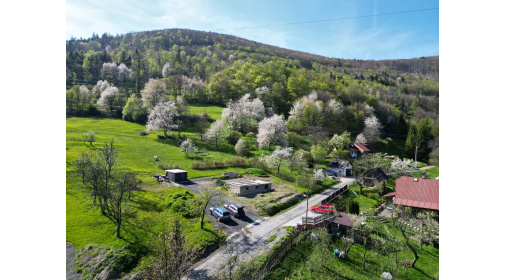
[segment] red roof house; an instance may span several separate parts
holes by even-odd
[[[359,143],[355,142],[350,144],[350,149],[349,149],[352,158],[356,158],[363,155],[364,154],[371,153],[375,153],[376,151],[373,144],[371,143]]]
[[[439,180],[435,179],[425,179],[402,176],[396,180],[396,187],[394,204],[412,207],[413,209],[439,211]],[[388,193],[385,197],[390,195]]]

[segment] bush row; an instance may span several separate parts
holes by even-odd
[[[229,159],[223,162],[210,160],[198,161],[192,163],[191,166],[192,169],[212,169],[216,168],[237,167],[249,167],[250,165],[248,160],[244,158],[232,158],[234,159]]]

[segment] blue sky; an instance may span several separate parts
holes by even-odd
[[[101,1],[95,0],[86,1],[66,0],[66,37],[86,38],[91,36],[93,32],[98,33],[122,34],[134,31],[143,31],[170,28],[184,28],[230,34],[263,43],[330,57],[357,59],[397,59],[439,55],[439,9],[399,14],[370,17],[365,16],[439,8],[439,1],[376,1],[280,0],[276,1],[260,0],[251,1],[203,0],[142,1],[122,0]],[[310,23],[299,23],[308,21],[322,21]]]

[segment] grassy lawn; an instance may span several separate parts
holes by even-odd
[[[358,185],[356,184],[352,184],[354,185],[349,186],[347,191],[344,196],[344,199],[335,203],[335,204],[340,205],[347,205],[348,200],[349,200],[353,199],[359,203],[360,207],[360,211],[365,211],[371,208],[377,201],[378,196],[374,194],[373,198],[368,196],[367,194],[370,193],[375,193],[372,190],[364,188],[362,193],[364,194],[360,195],[360,190]],[[357,195],[357,196],[352,192],[354,191]]]
[[[439,167],[437,166],[438,167],[434,167],[423,170],[415,171],[417,172],[412,172],[411,176],[413,177],[417,177],[421,178],[423,174],[426,174],[426,178],[429,179],[435,179],[439,177]]]
[[[374,145],[377,151],[380,151],[384,153],[388,153],[390,155],[396,155],[401,157],[402,159],[404,152],[406,139],[402,138],[391,138],[391,142],[389,140],[387,144],[379,142],[375,143]]]
[[[204,112],[213,120],[218,120],[216,119],[221,118],[221,114],[223,109],[223,107],[213,105],[197,103],[193,103],[188,105],[189,110],[189,114],[196,115],[198,115]]]
[[[320,263],[321,255],[318,251],[313,248],[318,245],[308,240],[303,240],[292,247],[289,251],[272,270],[272,273],[265,279],[380,279],[380,276],[383,271],[388,271],[387,264],[387,258],[368,249],[364,272],[362,269],[362,258],[364,250],[364,246],[357,243],[350,249],[348,259],[342,259],[334,256],[333,250],[340,247],[341,240],[334,237],[328,251],[324,252],[323,256],[324,260],[323,264]],[[401,265],[398,271],[397,279],[438,279],[439,263],[439,249],[432,247],[434,246],[424,245],[422,251],[418,242],[411,240],[410,242],[416,250],[419,256],[414,268],[406,269]],[[389,218],[388,222],[383,225],[389,228],[394,238],[403,242],[405,242],[400,232],[393,227]],[[409,260],[413,260],[414,256],[408,248],[397,254],[400,261]]]
[[[209,170],[194,170],[190,168],[192,159],[180,153],[175,140],[159,140],[154,133],[147,136],[139,136],[139,132],[145,131],[145,126],[111,118],[74,118],[67,118],[66,151],[67,186],[66,191],[66,214],[67,228],[66,239],[79,249],[88,244],[101,244],[116,248],[132,243],[140,242],[146,237],[145,226],[156,213],[167,212],[171,216],[180,216],[186,232],[190,234],[189,238],[203,246],[217,242],[224,237],[207,221],[204,230],[200,230],[196,220],[186,219],[177,214],[163,207],[163,197],[185,190],[178,188],[166,188],[156,182],[151,176],[155,173],[162,173],[153,158],[155,154],[162,162],[178,164],[180,168],[187,170],[190,178],[205,176],[217,175],[227,171],[244,171],[246,168],[228,168]],[[122,231],[123,239],[115,238],[115,225],[101,214],[97,209],[89,206],[92,199],[86,193],[78,175],[74,173],[72,163],[81,152],[95,150],[103,146],[104,141],[113,139],[119,151],[121,165],[138,173],[139,177],[143,182],[141,186],[143,191],[134,192],[132,196],[132,216],[124,226]],[[91,146],[81,141],[81,135],[88,130],[93,130],[97,136],[97,141]],[[208,157],[214,160],[223,160],[229,157],[231,153],[220,151],[214,151],[207,146]],[[191,132],[183,132],[184,136],[197,139],[197,135]]]

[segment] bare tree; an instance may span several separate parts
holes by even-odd
[[[182,227],[180,221],[177,219],[170,220],[163,214],[159,216],[159,227],[152,232],[148,241],[147,246],[152,253],[151,261],[146,264],[146,275],[148,279],[181,279],[202,252],[201,248],[191,246],[187,243],[186,236],[182,234]]]
[[[195,196],[190,204],[193,208],[191,210],[196,216],[200,218],[201,229],[203,229],[204,223],[205,214],[209,205],[222,204],[223,198],[219,189],[216,184],[209,182],[200,185],[200,193]]]

